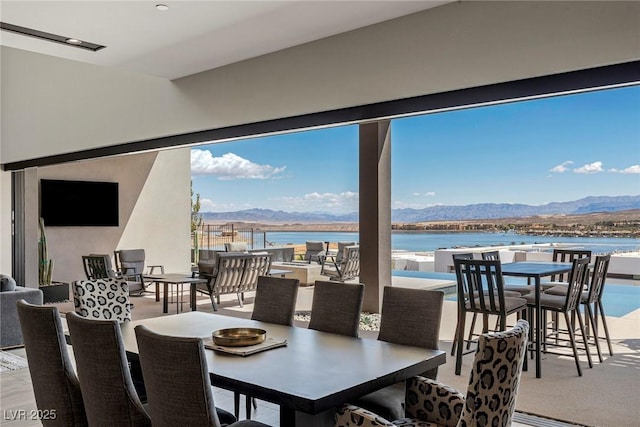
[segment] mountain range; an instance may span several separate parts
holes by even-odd
[[[448,206],[442,205],[429,207],[422,209],[392,209],[392,222],[401,222],[408,223],[443,220],[493,219],[538,216],[539,215],[565,215],[623,211],[635,209],[640,209],[640,195],[634,196],[592,196],[574,201],[562,202],[554,202],[542,205],[535,205],[500,203],[488,203],[459,206]],[[202,212],[204,220],[213,222],[228,221],[259,222],[268,223],[296,223],[358,222],[358,212],[338,214],[311,212],[294,212],[276,211],[268,209],[249,209],[240,211],[226,212]]]

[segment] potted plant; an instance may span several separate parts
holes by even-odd
[[[69,284],[65,282],[52,282],[52,275],[54,264],[53,260],[48,258],[48,253],[44,222],[43,218],[39,218],[40,238],[38,244],[39,268],[39,287],[43,293],[43,303],[49,303],[65,301],[69,299]]]

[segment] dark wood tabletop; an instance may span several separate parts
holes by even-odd
[[[126,351],[133,355],[137,353],[134,326],[142,324],[159,333],[178,336],[210,337],[213,330],[235,327],[258,327],[267,330],[267,336],[288,341],[287,346],[243,357],[206,350],[212,384],[275,403],[281,406],[281,426],[310,425],[311,421],[300,422],[296,411],[313,415],[332,409],[348,400],[368,393],[429,370],[446,362],[445,353],[441,351],[392,344],[370,339],[361,339],[320,332],[298,327],[291,327],[201,312],[189,312],[181,314],[124,323],[122,329]]]

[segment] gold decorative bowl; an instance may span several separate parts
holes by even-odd
[[[259,344],[265,341],[266,337],[266,330],[255,328],[228,328],[214,331],[212,334],[213,341],[216,345],[233,347],[250,346]]]

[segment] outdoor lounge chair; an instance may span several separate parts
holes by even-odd
[[[319,264],[323,264],[326,256],[326,250],[323,241],[308,241],[304,244],[306,245],[306,250],[304,256],[304,260],[310,263],[314,261],[318,262]]]
[[[322,264],[321,274],[324,275],[329,276],[330,280],[343,282],[357,278],[360,273],[360,254],[358,245],[344,247],[343,254],[341,261],[337,261],[337,256],[335,261],[327,261]]]

